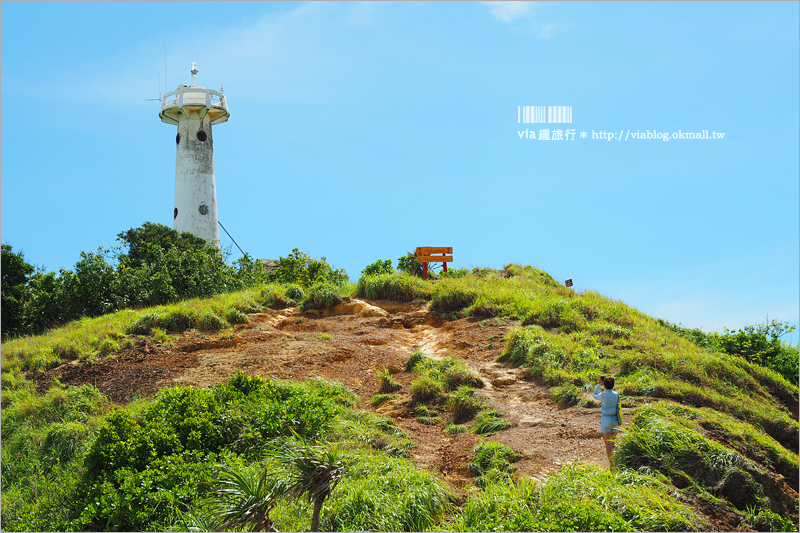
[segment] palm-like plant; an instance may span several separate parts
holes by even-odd
[[[260,472],[249,470],[240,471],[228,470],[222,472],[219,479],[220,487],[217,491],[225,497],[219,503],[219,514],[222,519],[221,529],[239,526],[251,527],[254,531],[276,531],[269,516],[270,511],[276,506],[276,499],[283,491],[280,486],[271,486],[268,482],[268,474],[265,469]]]
[[[305,497],[314,505],[312,518],[311,531],[319,531],[320,514],[324,500],[328,497],[346,472],[343,455],[337,447],[326,444],[299,444],[285,440],[280,448],[275,447],[273,453],[290,471],[290,478],[287,487],[288,492],[296,497]]]

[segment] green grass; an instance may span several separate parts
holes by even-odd
[[[688,488],[699,494],[726,499],[742,512],[754,505],[796,520],[798,515],[797,500],[782,493],[783,480],[769,474],[769,470],[774,470],[786,477],[786,481],[797,490],[798,456],[749,424],[710,409],[688,407],[668,402],[640,407],[630,424],[618,439],[614,457],[615,464],[632,468],[645,468],[664,473],[678,488]]]
[[[375,373],[378,383],[379,393],[390,393],[395,392],[401,389],[401,385],[394,380],[387,368],[383,367],[384,368],[377,369]]]
[[[513,482],[501,476],[489,478],[482,492],[468,500],[460,513],[446,528],[455,531],[697,531],[709,529],[710,524],[703,522],[690,506],[675,499],[671,494],[672,489],[655,477],[639,474],[630,470],[610,471],[591,465],[576,464],[565,467],[542,484],[526,479]]]
[[[450,414],[453,424],[459,424],[472,420],[479,411],[485,407],[485,403],[472,388],[465,386],[461,386],[456,391],[449,395],[446,404]]]
[[[413,366],[413,372],[420,375],[426,376],[438,383],[442,390],[449,392],[453,391],[462,386],[482,388],[484,384],[482,380],[468,368],[464,362],[454,357],[448,357],[438,360],[431,359],[423,356],[418,358]]]
[[[421,298],[427,299],[430,287],[422,279],[406,274],[395,273],[391,274],[369,275],[360,277],[356,290],[356,297],[378,300],[385,299],[399,301],[410,301]]]
[[[503,444],[492,441],[483,441],[475,445],[471,452],[470,461],[465,468],[476,477],[474,482],[476,486],[485,487],[489,479],[496,481],[500,478],[508,478],[516,470],[512,463],[519,461],[523,457],[520,453]]]
[[[419,350],[417,350],[412,353],[406,361],[404,365],[406,372],[412,372],[416,364],[426,358],[423,352]]]
[[[373,407],[377,407],[387,401],[391,401],[396,399],[396,395],[392,394],[376,394],[371,398],[370,403]]]
[[[468,432],[468,428],[462,424],[447,424],[445,427],[445,431],[448,435],[453,436],[459,433],[463,433]]]
[[[796,449],[798,444],[798,423],[793,413],[797,408],[797,388],[772,370],[750,363],[739,357],[707,352],[658,325],[648,317],[638,316],[628,338],[620,337],[613,341],[624,344],[608,346],[587,332],[557,333],[535,325],[511,330],[499,360],[528,368],[533,376],[547,385],[554,386],[554,400],[565,405],[581,403],[576,388],[592,387],[600,374],[613,375],[617,378],[616,389],[625,397],[670,399],[691,406],[710,407],[750,423],[770,435],[788,449]],[[596,309],[603,313],[603,307],[597,304]]]
[[[573,384],[569,383],[552,389],[551,394],[555,403],[560,407],[568,407],[580,404],[583,399],[583,394],[580,388]]]
[[[427,376],[420,376],[411,382],[409,390],[412,401],[416,403],[442,403],[445,398],[443,389],[441,384]]]
[[[491,410],[486,410],[478,413],[469,430],[477,435],[490,436],[500,431],[502,431],[511,427],[510,423],[502,419],[501,415],[497,411]]]
[[[505,266],[506,278],[494,271],[427,282],[402,274],[361,278],[358,293],[366,298],[379,291],[382,298],[415,299],[431,300],[434,310],[465,316],[505,317],[516,320],[524,326],[510,333],[500,360],[530,368],[532,375],[547,385],[561,387],[571,384],[580,388],[596,383],[599,374],[616,375],[618,390],[628,396],[671,399],[688,405],[711,407],[749,422],[762,429],[789,449],[798,449],[798,428],[795,412],[798,404],[798,388],[775,372],[739,358],[706,351],[641,312],[592,292],[577,293],[563,286],[539,269],[510,264]]]

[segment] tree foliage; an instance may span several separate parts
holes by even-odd
[[[349,279],[344,269],[335,269],[328,264],[325,257],[316,260],[306,253],[294,248],[288,257],[280,257],[277,268],[268,274],[268,280],[272,282],[296,284],[306,287],[328,283],[336,285],[346,283]]]
[[[189,232],[180,233],[164,225],[147,222],[141,226],[118,234],[119,245],[113,249],[99,248],[93,252],[82,252],[73,270],[62,269],[58,272],[34,272],[34,268],[25,262],[21,253],[15,253],[10,245],[3,245],[2,328],[4,338],[27,334],[40,333],[49,328],[83,317],[93,317],[127,308],[164,304],[195,297],[202,297],[245,288],[266,281],[267,274],[262,263],[246,255],[229,265],[219,250]]]
[[[722,333],[713,332],[707,333],[698,328],[688,328],[659,319],[659,323],[681,336],[706,349],[742,357],[751,362],[771,369],[779,373],[788,381],[797,385],[800,381],[798,364],[800,357],[798,347],[782,340],[782,336],[795,330],[790,324],[776,320],[746,326],[738,330],[724,328]]]
[[[14,253],[10,245],[2,244],[2,262],[1,266],[2,276],[2,309],[0,329],[5,337],[19,330],[22,324],[22,311],[26,285],[30,275],[35,271],[34,267],[25,261],[22,252]]]

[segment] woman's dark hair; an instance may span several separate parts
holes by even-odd
[[[605,389],[610,390],[614,389],[613,388],[615,383],[615,379],[612,377],[606,377],[603,382]]]

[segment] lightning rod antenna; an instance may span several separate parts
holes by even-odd
[[[167,92],[167,85],[168,87],[167,78],[167,61],[166,42],[166,38],[165,21],[164,23],[164,45],[165,67],[165,90],[164,94],[168,93]]]

